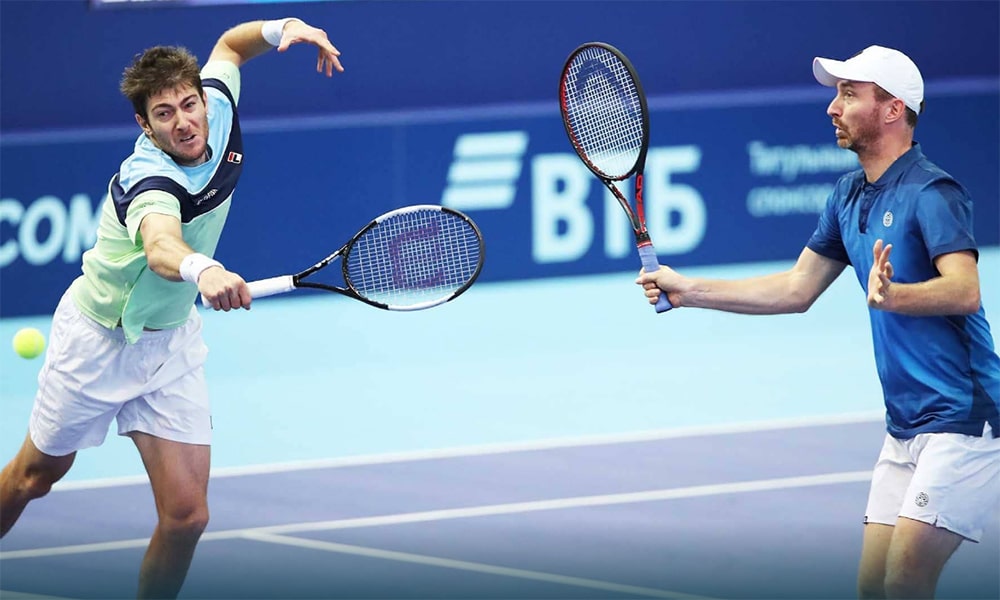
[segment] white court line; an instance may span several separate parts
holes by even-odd
[[[202,536],[201,541],[229,540],[244,537],[250,534],[282,534],[338,530],[500,515],[575,508],[620,505],[634,503],[806,487],[870,481],[872,471],[851,471],[816,475],[780,478],[643,491],[637,492],[573,497],[544,500],[394,514],[375,516],[209,532]],[[0,560],[31,558],[146,547],[149,538],[98,543],[0,552]]]
[[[666,598],[690,600],[712,600],[711,598],[667,590],[628,585],[605,581],[506,567],[501,566],[408,553],[375,549],[366,547],[283,536],[264,533],[251,532],[246,534],[245,538],[268,543],[285,545],[307,549],[362,556],[373,558],[426,565],[444,568],[559,584],[618,593],[657,598]]]
[[[541,439],[521,442],[502,443],[335,458],[232,467],[212,468],[211,478],[280,473],[304,470],[323,469],[490,455],[527,451],[640,442],[703,436],[724,435],[806,427],[815,427],[884,421],[884,411],[865,412],[768,420],[738,423],[672,428],[598,435]],[[70,482],[58,482],[52,487],[53,492],[148,484],[148,478],[143,475]]]

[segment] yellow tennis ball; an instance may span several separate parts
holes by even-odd
[[[19,356],[28,359],[32,359],[40,355],[44,351],[45,345],[45,338],[42,332],[35,328],[22,328],[14,335],[12,344],[15,351]]]

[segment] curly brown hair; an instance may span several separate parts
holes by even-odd
[[[199,95],[203,95],[199,66],[197,60],[186,48],[177,46],[156,46],[134,56],[133,62],[124,70],[120,85],[120,90],[124,96],[130,100],[136,113],[147,120],[146,112],[149,99],[161,91],[181,86],[193,86]]]

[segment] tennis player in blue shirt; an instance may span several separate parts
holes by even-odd
[[[923,79],[917,67],[903,52],[875,45],[844,61],[815,57],[812,72],[820,83],[837,89],[828,109],[839,146],[857,153],[861,169],[841,176],[819,219],[818,225],[793,267],[781,273],[730,281],[688,278],[666,267],[637,277],[651,304],[664,292],[675,307],[699,307],[746,314],[804,313],[849,264],[853,267],[868,300],[876,363],[884,394],[887,435],[874,469],[866,514],[857,590],[861,598],[931,598],[945,563],[964,540],[979,541],[990,518],[1000,510],[1000,363],[980,299],[978,252],[973,235],[972,200],[960,183],[927,159],[912,136],[923,105]]]
[[[242,23],[226,31],[217,41],[203,69],[185,48],[160,45],[146,50],[124,71],[120,90],[132,102],[141,134],[110,183],[102,209],[96,245],[83,255],[83,273],[68,287],[53,316],[49,345],[25,439],[19,452],[0,474],[0,538],[11,529],[29,502],[46,494],[70,469],[78,451],[102,444],[114,420],[120,435],[131,437],[147,469],[159,519],[139,570],[138,598],[174,598],[179,593],[208,517],[207,490],[210,471],[211,416],[204,369],[207,352],[194,299],[204,295],[216,310],[249,308],[251,299],[245,280],[213,259],[244,163],[237,107],[241,90],[241,65],[271,49],[286,50],[291,44],[306,43],[317,48],[316,70],[329,76],[344,69],[325,32],[295,18]]]

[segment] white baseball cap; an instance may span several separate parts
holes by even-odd
[[[816,57],[813,62],[813,73],[818,82],[826,86],[835,87],[839,81],[843,80],[875,83],[893,96],[902,100],[907,107],[919,114],[924,95],[924,86],[922,77],[915,63],[899,50],[873,45],[845,61]]]

